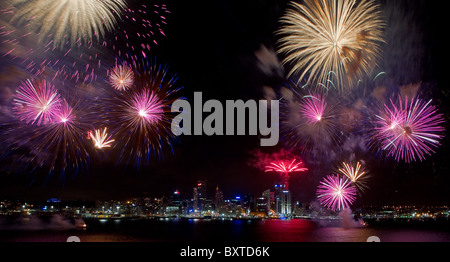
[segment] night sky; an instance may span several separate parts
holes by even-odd
[[[166,35],[152,51],[158,62],[169,65],[169,72],[178,76],[177,85],[184,87],[181,93],[191,101],[195,91],[203,91],[203,99],[232,100],[264,99],[268,87],[278,90],[284,83],[286,70],[276,61],[270,60],[272,52],[262,52],[263,44],[269,50],[275,50],[277,38],[274,32],[279,28],[279,19],[283,14],[289,1],[262,0],[258,1],[180,1],[165,1],[171,13],[167,18]],[[165,152],[163,160],[154,160],[149,168],[135,169],[131,167],[115,166],[114,160],[105,160],[100,163],[91,163],[89,171],[67,179],[64,185],[55,176],[46,182],[46,173],[24,174],[11,174],[5,161],[1,162],[0,198],[12,198],[28,200],[56,197],[63,199],[83,200],[102,199],[120,199],[147,195],[157,197],[179,190],[184,198],[191,198],[193,187],[198,179],[207,180],[208,189],[212,196],[215,187],[219,186],[227,198],[248,193],[258,195],[278,181],[276,174],[267,174],[249,165],[253,152],[259,148],[259,137],[249,136],[204,136],[181,136],[180,143],[172,145],[174,153]],[[448,55],[446,12],[440,1],[396,0],[401,8],[396,17],[390,18],[391,25],[386,37],[388,42],[380,66],[387,74],[385,85],[403,85],[420,82],[429,89],[428,93],[446,116],[446,130],[450,130],[450,90],[448,84]],[[384,204],[404,204],[429,205],[448,204],[450,200],[449,143],[449,131],[434,155],[425,161],[410,164],[398,163],[388,158],[372,156],[367,168],[371,171],[370,188],[354,205]],[[314,200],[316,187],[320,178],[309,173],[293,175],[290,187],[296,200],[307,202]],[[282,148],[283,141],[282,137],[278,147],[263,149],[267,152],[276,152]],[[8,72],[3,64],[1,74],[3,79]],[[1,104],[8,105],[3,93]],[[316,167],[321,170],[328,170],[331,166]]]

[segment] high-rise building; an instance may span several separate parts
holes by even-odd
[[[255,211],[258,212],[262,212],[266,214],[267,216],[268,210],[269,212],[268,207],[267,200],[265,196],[261,196],[261,197],[256,198],[255,203]]]
[[[182,204],[182,200],[180,192],[177,190],[176,190],[172,193],[171,198],[171,204],[175,206],[181,206]]]
[[[245,213],[249,214],[251,212],[255,210],[255,201],[254,197],[250,194],[244,194],[242,198],[242,207],[245,211]]]
[[[292,214],[291,201],[291,195],[290,193],[284,186],[280,185],[275,185],[275,193],[274,191],[275,197],[275,210],[278,215],[285,216],[289,216]]]
[[[266,200],[266,206],[267,214],[271,213],[270,212],[275,210],[275,201],[274,192],[271,192],[269,188],[262,193],[262,198],[263,196]]]
[[[199,211],[198,206],[199,206],[199,202],[198,189],[199,188],[195,187],[193,189],[193,207],[192,205],[193,212],[195,212]]]
[[[218,212],[222,206],[224,202],[223,196],[223,192],[220,190],[218,186],[216,187],[215,196],[215,201],[214,199],[215,208],[216,212]]]
[[[203,211],[204,207],[207,201],[206,192],[206,181],[202,180],[198,180],[197,183],[196,187],[194,187],[193,198],[193,207],[194,211],[196,210],[200,212]]]
[[[204,205],[205,207],[207,197],[206,196],[206,181],[202,180],[198,180],[197,182],[198,196],[199,203],[198,204],[198,209],[202,211],[204,210]]]

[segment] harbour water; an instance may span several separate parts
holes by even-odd
[[[62,220],[44,222],[35,220],[20,224],[2,221],[0,219],[0,241],[5,242],[65,242],[69,236],[78,236],[81,242],[208,242],[212,243],[219,242],[237,243],[242,242],[367,242],[368,237],[375,236],[382,242],[450,242],[450,231],[447,227],[442,229],[434,227],[395,227],[362,225],[358,223],[344,223],[340,221],[323,220],[319,221],[300,219],[280,220],[282,219],[250,220],[239,219],[231,220],[190,219],[145,219],[134,218],[130,219],[93,219],[85,220],[86,227],[78,226]]]

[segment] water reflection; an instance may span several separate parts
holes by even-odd
[[[72,228],[65,230],[53,230],[49,228],[38,230],[4,230],[0,229],[0,241],[54,242],[65,242],[68,237],[74,235],[79,236],[82,242],[138,242],[142,241],[149,242],[187,241],[236,242],[349,242],[366,242],[370,236],[378,236],[382,242],[450,242],[450,232],[446,231],[400,228],[386,228],[364,227],[358,224],[350,226],[334,221],[317,221],[296,219],[288,220],[221,220],[187,219],[166,220],[152,219],[123,219],[119,220],[99,219],[86,220],[87,228],[82,230]]]

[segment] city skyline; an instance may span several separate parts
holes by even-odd
[[[289,1],[260,1],[256,4],[219,1],[215,3],[167,1],[165,36],[158,40],[158,45],[152,46],[151,57],[163,64],[167,64],[170,72],[177,76],[177,85],[184,87],[179,92],[191,102],[196,91],[202,91],[205,100],[214,99],[221,101],[241,99],[260,99],[272,94],[268,88],[277,94],[286,84],[285,69],[281,64],[281,55],[276,53],[278,36],[274,34],[280,26],[279,20],[288,6]],[[144,193],[159,195],[178,190],[183,194],[192,190],[192,185],[198,179],[206,179],[210,185],[219,185],[225,194],[232,196],[244,193],[259,194],[279,181],[279,174],[266,173],[251,165],[254,151],[260,148],[260,138],[251,136],[204,136],[181,136],[178,142],[167,148],[146,167],[123,166],[116,163],[117,153],[109,153],[108,148],[89,155],[94,161],[74,175],[63,180],[57,173],[50,175],[47,169],[30,167],[26,172],[10,169],[9,157],[24,154],[4,139],[2,146],[1,172],[0,197],[11,198],[46,199],[52,197],[93,200],[100,199],[123,198]],[[388,87],[414,89],[419,82],[446,117],[446,131],[440,147],[436,149],[436,153],[422,161],[411,163],[398,162],[394,159],[358,146],[358,136],[350,137],[342,147],[354,149],[354,156],[342,154],[342,158],[360,157],[366,159],[366,167],[369,172],[369,187],[354,205],[391,203],[406,204],[442,204],[450,202],[450,180],[448,163],[449,116],[446,59],[445,39],[440,29],[445,28],[439,4],[418,0],[399,3],[397,16],[393,15],[391,35],[387,36],[393,44],[386,48],[386,58],[381,63],[386,73],[383,84]],[[304,160],[309,171],[292,175],[289,185],[292,197],[303,202],[317,201],[315,192],[321,178],[335,171],[336,164],[341,164],[341,159],[321,159],[299,154]],[[16,62],[8,60],[2,67],[2,109],[7,111],[11,104],[9,98],[24,72]],[[263,150],[267,153],[275,153],[291,144],[282,140],[278,147]],[[403,34],[394,35],[396,29],[410,37],[403,42]],[[415,25],[405,28],[401,18]],[[1,127],[8,130],[7,125]]]

